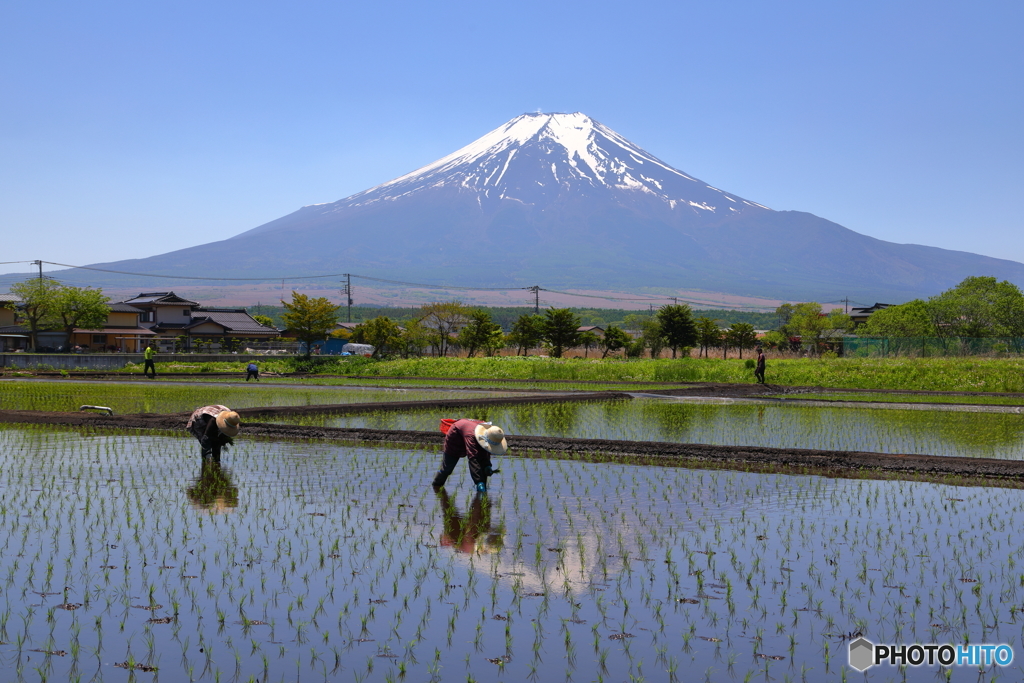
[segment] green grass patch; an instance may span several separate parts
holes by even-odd
[[[779,394],[771,396],[795,401],[802,400],[818,400],[864,402],[897,403],[917,403],[926,404],[930,403],[980,405],[1024,405],[1024,397],[1015,396],[1011,397],[960,395],[926,395],[914,394],[870,393],[815,392],[795,395],[791,394]]]
[[[554,380],[586,382],[654,382],[677,383],[709,382],[748,383],[753,381],[752,370],[746,367],[745,360],[729,359],[633,360],[572,359],[568,360],[536,357],[496,357],[492,358],[421,358],[376,361],[367,359],[318,358],[307,364],[291,359],[260,360],[262,371],[279,372],[310,371],[325,375],[360,376],[399,379],[428,378],[471,378],[483,380]],[[767,379],[770,384],[842,388],[998,392],[1024,392],[1024,360],[971,357],[967,358],[775,359],[768,357]],[[235,362],[193,364],[158,363],[158,371],[165,375],[176,372],[237,372],[243,376],[247,356]],[[142,372],[137,367],[128,374]]]

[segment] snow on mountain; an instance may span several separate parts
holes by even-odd
[[[383,279],[489,287],[541,285],[549,288],[636,291],[692,289],[794,299],[894,301],[933,295],[971,275],[991,275],[1024,285],[1024,264],[922,246],[894,244],[860,234],[819,217],[796,211],[776,211],[719,189],[669,165],[584,114],[523,114],[457,151],[411,173],[333,203],[311,205],[224,240],[122,264],[103,264],[109,268],[141,272],[269,278],[347,272]]]
[[[680,207],[702,212],[735,214],[747,207],[768,208],[718,189],[672,167],[586,115],[578,113],[523,114],[458,150],[422,168],[329,205],[335,210],[395,200],[436,188],[453,188],[478,194],[481,205],[502,199],[514,200],[531,205],[542,204],[561,193],[582,192],[590,194],[613,191],[641,193],[664,202],[671,210]]]

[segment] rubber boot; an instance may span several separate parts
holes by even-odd
[[[486,483],[482,482],[480,482],[476,484],[476,491],[479,493],[485,493],[487,492],[487,488]]]

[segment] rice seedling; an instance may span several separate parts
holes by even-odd
[[[466,482],[453,480],[445,494],[427,486],[437,453],[415,449],[243,440],[227,455],[215,490],[198,486],[203,475],[190,438],[122,431],[0,426],[0,652],[13,680],[75,680],[124,680],[114,661],[131,664],[136,680],[154,666],[165,680],[359,680],[550,679],[554,671],[578,680],[687,679],[686,671],[731,678],[844,680],[845,646],[855,632],[879,642],[911,638],[982,642],[985,637],[1021,647],[1024,491],[937,484],[581,462],[557,457],[506,458],[487,498],[477,497]],[[936,669],[882,669],[878,679],[931,680]],[[954,669],[949,679],[979,681],[978,670]],[[980,680],[995,680],[1001,671],[985,670]],[[582,426],[586,411],[570,417]]]
[[[466,417],[496,422],[510,434],[635,441],[656,441],[781,448],[798,448],[1018,459],[1024,451],[1024,424],[1016,413],[881,409],[794,405],[714,404],[667,399],[637,399],[601,400],[472,407],[464,410]],[[348,415],[307,415],[274,417],[271,422],[297,425],[430,431],[447,412],[432,407],[406,411],[379,411]]]
[[[111,407],[116,414],[189,412],[199,406],[217,403],[237,408],[341,404],[356,403],[434,400],[448,398],[472,398],[520,395],[520,392],[507,392],[460,390],[417,390],[358,387],[310,388],[267,385],[253,386],[230,386],[199,383],[179,384],[175,383],[58,381],[8,379],[0,382],[0,408],[10,410],[32,410],[74,412],[83,404],[98,404]]]

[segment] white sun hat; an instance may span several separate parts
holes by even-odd
[[[504,432],[500,427],[494,426],[487,426],[480,424],[475,427],[474,434],[478,445],[493,455],[501,455],[505,453],[507,449],[507,443]]]

